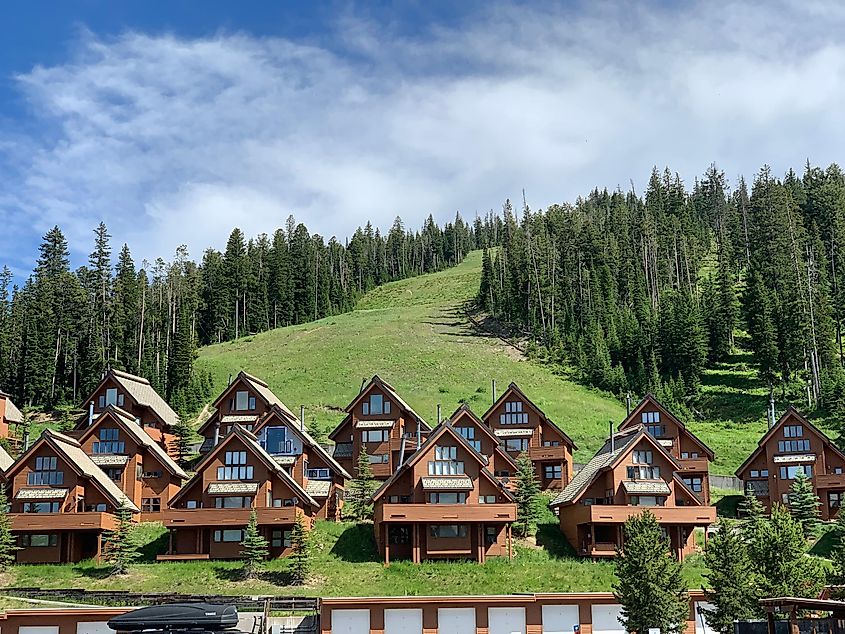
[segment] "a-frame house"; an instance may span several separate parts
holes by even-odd
[[[376,375],[361,390],[345,409],[347,415],[328,437],[335,443],[333,456],[353,477],[357,477],[357,461],[362,450],[368,455],[375,479],[384,480],[390,477],[407,456],[414,452],[431,428],[402,398],[392,386]]]
[[[518,467],[513,457],[504,450],[503,445],[490,427],[485,424],[466,404],[461,404],[448,419],[456,431],[465,438],[473,448],[488,459],[488,469],[507,486],[511,486]]]
[[[525,394],[515,383],[511,383],[507,388],[482,417],[483,422],[489,426],[501,442],[506,452],[515,459],[522,453],[527,453],[535,466],[535,472],[543,490],[563,489],[570,481],[573,473],[573,464],[572,453],[577,448],[571,438],[563,431],[534,403]]]
[[[714,453],[709,447],[687,428],[685,424],[658,401],[650,392],[637,405],[618,427],[620,431],[641,425],[658,440],[661,445],[676,459],[681,467],[680,472],[683,481],[701,500],[705,505],[710,503],[709,465],[715,458]]]
[[[823,520],[836,518],[845,496],[845,454],[834,445],[828,436],[806,418],[794,406],[789,406],[781,417],[761,438],[756,449],[736,471],[736,476],[743,481],[745,490],[752,490],[768,511],[775,502],[786,503],[789,491],[798,473],[802,472],[809,477],[820,500],[820,513]]]
[[[270,543],[270,557],[281,557],[290,553],[291,533],[297,516],[302,516],[309,527],[319,505],[261,445],[252,433],[236,425],[197,465],[195,474],[170,501],[163,522],[169,533],[168,554],[158,556],[158,560],[231,559],[240,556],[241,546],[252,510],[256,511],[259,530]]]
[[[516,517],[516,506],[512,495],[488,468],[489,460],[473,448],[461,434],[447,421],[437,426],[422,444],[374,494],[374,529],[377,544],[387,566],[393,558],[407,558],[418,564],[421,560],[467,558],[482,562],[489,556],[512,556],[511,527]]]
[[[322,519],[340,520],[344,497],[345,483],[351,476],[308,432],[300,420],[291,418],[290,414],[275,404],[256,422],[253,432],[259,443],[274,460],[287,471],[300,486],[320,505],[316,512],[316,517]]]

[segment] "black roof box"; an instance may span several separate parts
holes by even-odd
[[[113,618],[108,622],[109,628],[118,632],[140,632],[146,630],[207,630],[215,631],[236,628],[238,623],[238,615],[236,607],[229,605],[198,603],[174,603],[140,608]]]

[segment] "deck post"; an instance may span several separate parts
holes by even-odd
[[[775,616],[773,611],[767,611],[767,624],[768,634],[776,634],[776,625]]]
[[[173,529],[171,528],[168,532],[168,554],[174,554],[173,551]]]
[[[97,532],[97,548],[95,560],[99,563],[101,562],[102,548],[102,532]]]
[[[792,606],[790,613],[790,634],[799,634],[799,628],[797,620],[797,615],[796,606]]]
[[[414,523],[412,530],[413,537],[412,538],[412,562],[416,564],[420,563],[421,559],[420,546],[420,532],[418,523]]]
[[[512,528],[511,524],[508,524],[507,527],[508,552],[509,561],[511,561],[513,557],[512,544]]]
[[[389,534],[389,525],[385,523],[383,526],[384,552],[384,566],[387,567],[390,565],[390,556],[389,549],[390,551]]]

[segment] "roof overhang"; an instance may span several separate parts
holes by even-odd
[[[63,499],[67,496],[69,489],[65,488],[23,488],[18,491],[14,499],[19,500]]]
[[[467,476],[434,476],[430,477],[421,477],[422,489],[426,491],[439,490],[473,490],[473,485],[472,480]]]
[[[502,438],[521,437],[529,437],[533,436],[534,430],[526,428],[520,428],[518,429],[498,429],[494,430],[494,434],[498,437]]]
[[[636,481],[626,480],[622,482],[625,493],[630,494],[661,495],[669,495],[671,491],[667,483],[663,481]]]
[[[394,420],[368,420],[364,421],[359,421],[355,424],[356,429],[388,429],[393,427],[396,421]]]
[[[95,454],[91,456],[91,461],[98,466],[124,466],[128,461],[130,456],[122,455],[115,455]]]
[[[814,463],[816,460],[816,454],[798,454],[796,455],[781,455],[773,457],[773,462],[777,464],[793,464]]]
[[[210,483],[208,487],[208,493],[212,495],[228,495],[251,494],[257,493],[258,489],[258,483],[254,482],[235,482],[233,483]]]

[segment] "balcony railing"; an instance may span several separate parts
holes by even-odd
[[[170,509],[163,512],[163,522],[166,527],[173,528],[196,526],[243,526],[247,524],[252,510],[248,508],[236,509],[203,508],[199,509]],[[259,524],[293,523],[296,518],[297,507],[292,506],[288,507],[256,508],[257,519]]]
[[[376,521],[398,522],[429,522],[452,523],[475,522],[513,522],[516,518],[516,504],[383,504],[376,507]]]
[[[529,456],[532,461],[563,461],[566,457],[566,448],[561,445],[557,446],[550,446],[530,447],[528,453]]]
[[[114,514],[101,512],[62,512],[58,513],[10,513],[13,531],[27,532],[38,531],[58,531],[71,530],[75,531],[90,530],[114,530],[117,526],[117,521]]]
[[[816,488],[824,489],[833,488],[833,489],[838,488],[845,490],[845,474],[816,474],[815,481]]]

